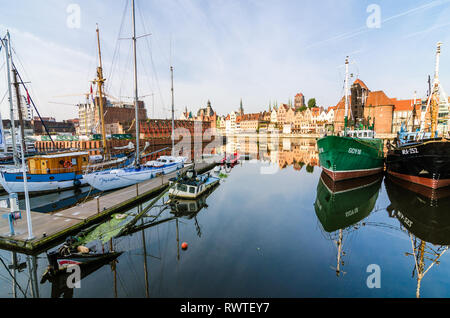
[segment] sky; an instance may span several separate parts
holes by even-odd
[[[440,79],[446,92],[450,92],[450,0],[214,0],[136,0],[137,63],[139,96],[145,101],[149,118],[167,118],[171,116],[170,65],[174,66],[175,114],[178,119],[185,107],[195,112],[210,100],[213,108],[220,116],[238,109],[241,97],[245,112],[257,112],[268,109],[270,102],[286,103],[301,91],[307,99],[316,98],[318,106],[334,106],[344,94],[345,57],[349,56],[352,79],[361,78],[372,91],[382,90],[391,98],[410,99],[417,90],[417,97],[426,97],[427,77],[434,74],[436,43],[442,40]],[[4,36],[9,29],[14,53],[13,60],[31,90],[31,94],[42,116],[52,116],[59,120],[78,117],[76,104],[85,100],[84,94],[90,91],[90,82],[95,78],[98,61],[96,23],[100,29],[101,48],[106,90],[112,98],[127,100],[134,94],[133,85],[131,0],[18,0],[14,1],[0,0],[0,37]],[[9,118],[4,50],[0,54],[0,107],[3,118]]]

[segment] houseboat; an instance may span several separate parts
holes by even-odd
[[[89,152],[65,152],[56,154],[35,156],[27,159],[27,184],[29,193],[38,192],[50,192],[62,190],[66,190],[71,188],[78,187],[87,183],[82,179],[83,172],[87,167],[89,163]],[[8,193],[24,193],[24,182],[22,169],[9,169],[11,170],[1,171],[0,176],[0,183]]]

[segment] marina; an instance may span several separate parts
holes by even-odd
[[[15,222],[14,229],[15,234],[11,236],[8,222],[3,216],[10,213],[9,209],[3,208],[0,212],[2,215],[2,222],[0,228],[0,247],[29,253],[33,253],[42,249],[52,243],[63,240],[69,235],[74,232],[99,221],[112,214],[133,206],[151,196],[163,191],[168,186],[169,180],[174,174],[173,173],[155,178],[148,181],[97,197],[81,204],[55,213],[44,213],[31,211],[31,221],[33,224],[33,233],[36,238],[28,240],[27,223],[27,219],[22,219]],[[211,164],[197,166],[200,172],[211,168]],[[21,211],[24,216],[26,211]]]
[[[450,298],[450,157],[449,36],[450,0],[412,0],[395,3],[367,4],[354,0],[347,3],[291,1],[281,3],[246,1],[167,1],[125,0],[71,3],[5,3],[0,12],[0,232],[0,298],[151,298],[167,312],[202,312],[212,316],[230,312],[260,312],[263,304],[274,313],[273,303],[302,299],[318,307],[311,299],[378,298]],[[96,305],[104,317],[106,306]]]
[[[98,251],[120,253],[112,262],[108,260],[84,271],[80,289],[67,289],[61,277],[39,282],[49,264],[45,251],[27,254],[2,250],[0,256],[6,264],[17,264],[7,269],[0,265],[0,276],[12,283],[8,272],[25,262],[25,270],[16,270],[16,280],[24,292],[28,280],[32,282],[37,279],[34,290],[35,297],[158,297],[431,297],[448,295],[450,259],[447,252],[449,222],[447,217],[449,192],[441,191],[427,196],[426,188],[412,189],[406,185],[382,174],[335,183],[316,163],[317,157],[314,140],[308,141],[313,147],[296,150],[307,141],[290,139],[292,150],[283,149],[283,143],[269,152],[262,151],[259,161],[244,160],[230,169],[226,167],[211,173],[221,179],[220,184],[198,199],[170,198],[167,192],[159,197],[150,197],[120,213],[136,215],[151,203],[153,207],[147,210],[146,215],[126,231],[118,235],[120,227],[115,227],[111,236],[106,229],[113,225],[97,227],[83,242],[93,241],[85,245]],[[370,264],[378,264],[382,269],[382,289],[366,288],[367,269]],[[11,284],[1,284],[0,291],[2,296],[11,296]],[[260,174],[261,169],[276,168],[276,173]],[[280,208],[275,213],[268,202],[273,202]],[[411,276],[416,260],[420,271]],[[180,247],[184,241],[189,245],[185,251]],[[298,170],[297,161],[303,161],[304,166]],[[24,296],[16,286],[16,297]],[[49,246],[47,251],[53,251],[58,244]],[[221,233],[226,225],[226,240]],[[32,297],[30,289],[27,297]]]

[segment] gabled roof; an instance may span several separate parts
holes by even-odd
[[[376,91],[374,92],[369,92],[366,102],[367,107],[368,106],[379,106],[394,105],[394,101],[386,96],[386,94],[382,91]]]

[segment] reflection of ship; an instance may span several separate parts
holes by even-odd
[[[435,195],[440,198],[424,196],[428,192],[413,192],[411,188],[404,187],[404,185],[409,183],[392,177],[388,177],[385,182],[386,190],[391,203],[388,209],[391,215],[397,217],[404,227],[409,231],[422,240],[437,245],[450,245],[450,213],[447,212],[450,210],[450,191],[443,189],[443,191],[435,192]]]
[[[64,270],[60,270],[55,274],[44,278],[40,283],[44,283],[47,278],[52,285],[51,298],[59,298],[61,295],[65,298],[72,298],[74,289],[68,287],[67,281],[72,273]],[[123,253],[119,252],[111,252],[109,253],[99,254],[95,257],[91,257],[88,262],[86,260],[80,264],[80,279],[82,279],[94,272],[105,265],[113,262]]]
[[[405,255],[414,256],[414,266],[413,276],[415,275],[417,279],[417,284],[416,297],[420,297],[420,290],[421,282],[426,273],[436,264],[438,266],[440,257],[447,251],[450,244],[450,215],[448,212],[450,209],[450,191],[444,189],[440,190],[434,190],[432,195],[422,187],[417,186],[413,187],[406,182],[393,177],[388,177],[385,182],[386,190],[391,203],[387,209],[391,216],[395,216],[399,221],[410,233],[410,237],[413,253],[407,253]]]
[[[329,239],[335,240],[337,249],[337,265],[335,269],[338,277],[341,273],[341,267],[344,263],[343,258],[346,254],[343,250],[344,236],[344,231],[349,232],[358,228],[357,223],[369,216],[373,209],[377,200],[379,190],[381,186],[382,176],[378,175],[374,175],[363,178],[335,182],[323,171],[317,189],[317,197],[314,205],[317,216],[324,230],[329,233]]]
[[[380,175],[373,175],[368,177],[340,182],[334,182],[326,173],[322,173],[317,189],[317,197],[315,205],[316,213],[325,231],[331,232],[348,227],[367,217],[373,209],[378,196],[378,190],[380,189],[382,178]]]

